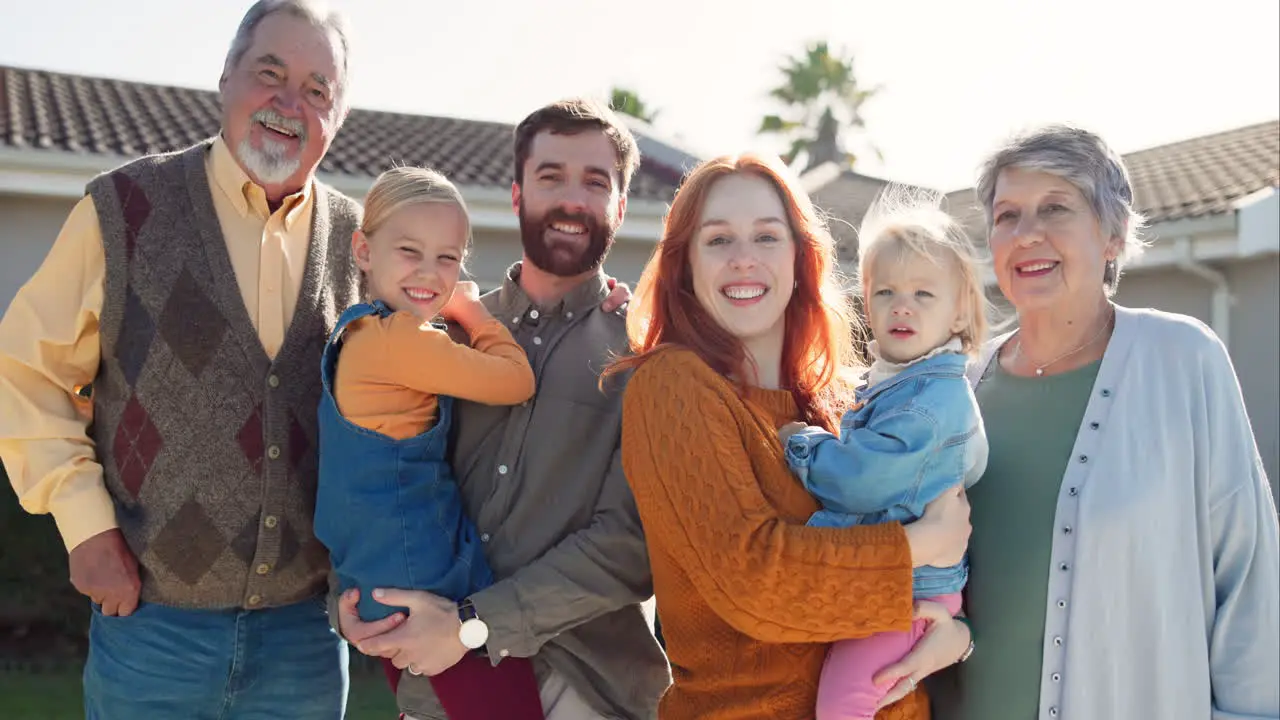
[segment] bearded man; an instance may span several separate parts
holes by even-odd
[[[513,408],[458,402],[451,458],[470,517],[476,522],[498,582],[457,604],[422,591],[386,590],[378,600],[410,611],[367,624],[356,616],[356,590],[341,598],[335,613],[342,634],[365,653],[384,657],[406,672],[398,689],[399,706],[408,718],[423,720],[445,717],[426,677],[472,660],[470,645],[495,665],[508,656],[533,658],[547,720],[647,719],[656,717],[658,700],[670,682],[670,669],[639,604],[652,596],[652,580],[640,519],[620,464],[622,387],[598,388],[599,373],[612,357],[628,350],[623,311],[607,312],[611,284],[601,268],[625,214],[627,190],[640,158],[634,137],[611,111],[587,100],[567,100],[542,107],[516,127],[513,207],[520,220],[524,258],[509,269],[504,286],[482,298],[488,310],[507,325],[527,353],[538,380],[535,397]]]

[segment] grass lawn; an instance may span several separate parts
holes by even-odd
[[[8,672],[0,674],[0,718],[7,720],[79,720],[84,717],[81,694],[80,675],[72,672],[44,673]],[[395,720],[398,712],[384,676],[380,673],[357,672],[352,674],[350,694],[346,716],[347,720]]]

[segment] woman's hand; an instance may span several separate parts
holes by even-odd
[[[947,567],[960,563],[966,552],[971,531],[969,503],[962,487],[958,485],[948,490],[926,506],[924,514],[920,519],[905,526],[914,567],[930,566]]]
[[[803,430],[808,426],[804,423],[800,422],[789,422],[781,427],[778,431],[779,440],[785,448],[790,437]]]
[[[929,621],[929,627],[910,653],[899,662],[885,668],[874,676],[873,681],[878,685],[896,683],[878,705],[877,710],[896,702],[910,693],[928,676],[959,661],[969,646],[971,639],[970,629],[964,623],[954,619],[943,605],[923,600],[916,605],[915,618]]]

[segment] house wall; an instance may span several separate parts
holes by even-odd
[[[6,309],[19,288],[29,279],[47,255],[66,217],[74,205],[73,199],[51,199],[0,194],[0,310]]]
[[[1227,343],[1249,414],[1256,441],[1275,496],[1280,499],[1280,379],[1276,368],[1280,367],[1280,321],[1276,318],[1280,304],[1280,256],[1270,255],[1236,262],[1218,268],[1226,275],[1233,299],[1229,320]],[[1206,281],[1176,269],[1128,273],[1122,279],[1116,297],[1118,304],[1134,307],[1150,307],[1191,316],[1211,325],[1212,288]]]
[[[64,221],[75,203],[73,199],[52,199],[0,194],[0,312],[6,309],[18,290],[36,270],[49,251]],[[521,248],[517,231],[479,231],[475,236],[468,266],[473,278],[486,290],[500,284],[506,267],[521,257]],[[606,262],[605,272],[634,287],[654,247],[647,241],[626,239],[616,242]]]

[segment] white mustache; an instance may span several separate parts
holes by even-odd
[[[305,143],[307,139],[305,125],[299,120],[295,119],[285,118],[272,110],[265,109],[254,112],[251,117],[251,121],[264,123],[268,122],[288,129],[293,132],[298,136],[299,140]]]

